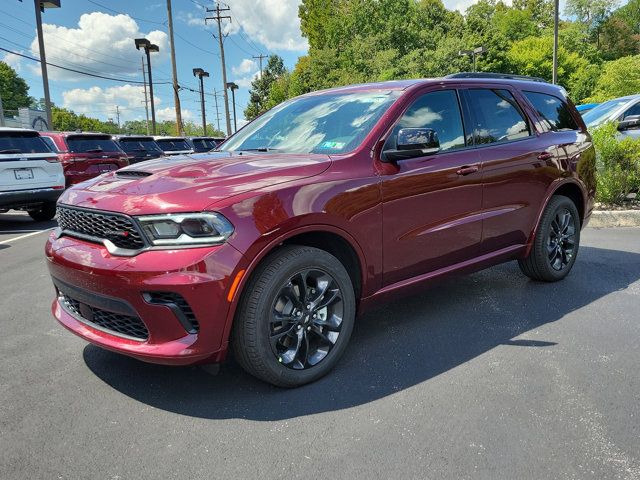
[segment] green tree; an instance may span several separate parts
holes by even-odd
[[[277,55],[271,55],[268,60],[267,64],[261,75],[252,82],[252,86],[250,92],[250,99],[248,105],[244,111],[244,115],[247,120],[253,119],[260,115],[265,111],[268,100],[270,88],[273,83],[286,72],[282,58]]]
[[[636,55],[621,58],[604,64],[602,72],[589,99],[595,102],[601,102],[613,98],[640,93],[640,55]]]
[[[618,4],[618,0],[567,0],[565,11],[567,15],[575,17],[579,21],[587,25],[594,35],[596,39],[596,43],[599,48],[600,42],[600,37],[602,26],[605,21]]]
[[[16,111],[20,108],[29,107],[33,100],[28,94],[29,88],[25,80],[20,77],[14,69],[4,62],[0,62],[0,94],[3,104],[4,111]]]

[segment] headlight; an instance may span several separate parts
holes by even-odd
[[[154,246],[218,245],[224,243],[234,230],[233,226],[225,217],[218,213],[188,213],[184,214],[172,214],[152,215],[136,217],[144,233]]]

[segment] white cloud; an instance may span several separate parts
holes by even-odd
[[[8,53],[0,60],[5,63],[11,67],[17,72],[20,72],[22,67],[22,57],[12,53]]]
[[[175,121],[176,117],[175,109],[172,105],[171,106],[156,110],[156,118],[158,122],[168,120]],[[181,109],[182,118],[183,122],[188,121],[193,121],[194,117],[194,113],[188,109]]]
[[[109,87],[104,89],[96,86],[85,89],[77,88],[63,92],[63,106],[76,112],[85,114],[89,116],[103,118],[116,118],[116,105],[120,107],[121,121],[131,119],[137,119],[145,117],[143,87],[126,84],[119,86]],[[156,106],[161,104],[161,99],[157,96],[153,99]]]
[[[160,53],[152,55],[160,61],[168,55],[168,37],[165,32],[157,30],[146,33],[142,32],[134,19],[126,15],[111,15],[99,12],[81,15],[77,28],[70,28],[49,24],[43,26],[48,61],[71,68],[111,76],[121,75],[139,76],[141,52],[135,49],[134,38],[147,38],[160,47]],[[76,80],[84,77],[77,74],[51,67],[48,74],[54,79],[67,80]],[[35,56],[39,55],[37,37],[31,42],[31,51]]]
[[[258,70],[250,75],[249,75],[239,78],[237,78],[233,80],[239,87],[244,88],[250,88],[253,81],[258,77],[260,72]]]
[[[451,10],[457,10],[464,14],[467,8],[473,4],[477,3],[478,0],[444,0],[445,7]],[[512,0],[502,0],[504,4],[510,5],[512,4]]]
[[[239,65],[231,68],[233,74],[238,76],[257,71],[257,65],[255,61],[251,59],[243,59]]]
[[[231,15],[232,21],[224,20],[223,29],[225,34],[236,34],[242,29],[247,36],[254,42],[265,46],[267,50],[304,51],[308,49],[308,43],[301,35],[298,8],[301,2],[300,0],[227,0],[226,4],[230,7],[230,11],[222,12],[223,15]],[[216,23],[212,20],[205,22],[205,17],[213,15],[200,6],[195,5],[196,11],[187,12],[181,11],[175,16],[188,25],[217,31]],[[252,45],[247,46],[253,50]]]

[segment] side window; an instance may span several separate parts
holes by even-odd
[[[567,104],[559,98],[551,95],[541,93],[525,91],[524,94],[534,107],[541,118],[548,128],[554,131],[571,130],[580,130],[570,112]]]
[[[510,141],[530,136],[530,131],[527,119],[521,111],[510,91],[499,89],[468,89],[468,95],[471,112],[475,119],[474,132],[477,144],[487,144],[506,141]]]
[[[623,118],[627,118],[627,117],[640,115],[640,102],[633,106],[628,109],[624,114]]]
[[[465,147],[465,137],[459,103],[455,90],[443,90],[422,95],[411,105],[396,125],[384,148],[389,149],[395,149],[398,130],[404,128],[429,128],[436,131],[442,151]]]
[[[45,136],[41,136],[41,137],[43,140],[49,147],[53,152],[58,152],[58,150],[53,140],[49,137]]]

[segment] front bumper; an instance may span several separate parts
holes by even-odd
[[[145,251],[134,257],[112,257],[104,246],[75,238],[64,237],[56,238],[52,233],[45,247],[48,266],[58,294],[52,305],[53,316],[65,327],[77,335],[98,346],[148,362],[172,365],[184,365],[222,361],[226,353],[229,309],[228,292],[236,271],[243,268],[244,257],[229,244],[213,247],[173,250],[157,250]],[[94,322],[91,311],[140,319],[149,334],[146,338],[133,337]],[[188,328],[175,306],[151,303],[149,294],[174,293],[183,298],[197,321],[197,330]],[[68,297],[76,303],[76,308],[69,308]]]

